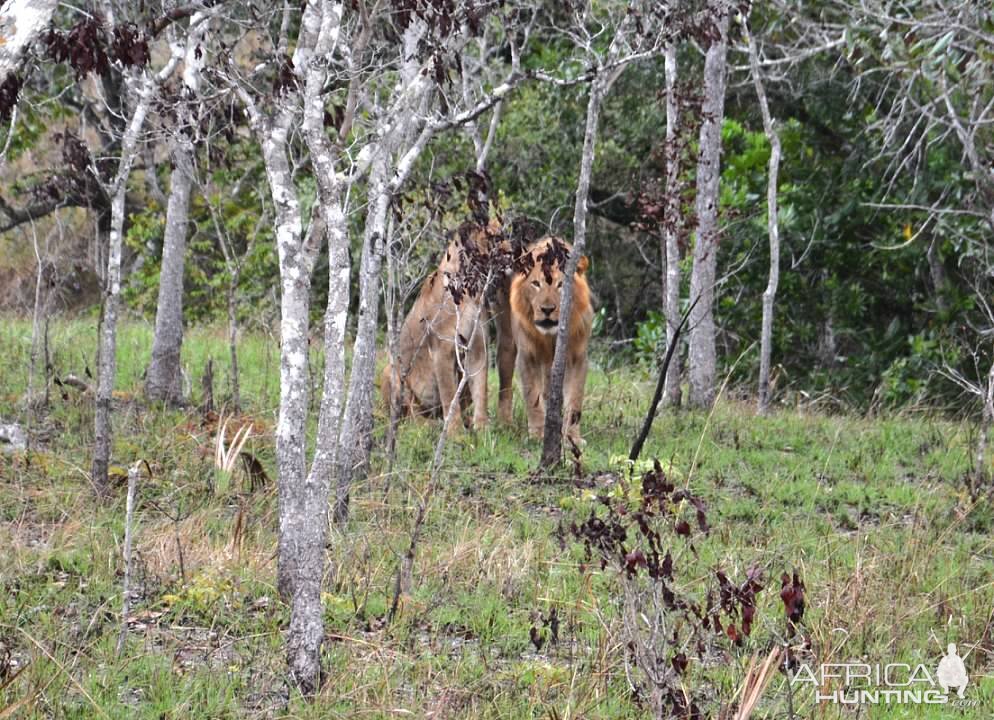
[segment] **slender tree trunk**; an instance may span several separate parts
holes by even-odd
[[[291,605],[291,622],[287,641],[288,667],[295,683],[306,695],[316,691],[319,679],[319,652],[323,633],[320,609],[320,586],[322,575],[326,514],[319,482],[307,472],[306,451],[306,425],[309,406],[308,349],[311,278],[315,254],[304,246],[301,212],[289,162],[287,138],[295,113],[285,108],[272,123],[262,118],[257,108],[250,106],[250,116],[260,139],[276,217],[276,241],[279,258],[281,292],[280,353],[280,402],[276,433],[279,512],[279,532],[277,554],[277,589],[282,599]]]
[[[821,367],[826,369],[831,368],[835,365],[838,357],[838,352],[837,341],[834,330],[833,308],[830,306],[826,308],[826,315],[820,324],[817,348],[817,354]]]
[[[50,317],[47,310],[47,297],[46,299],[46,311],[44,320],[43,343],[43,350],[45,386],[45,392],[43,400],[43,407],[48,408],[50,404],[51,374],[51,361],[49,341],[49,329]]]
[[[177,103],[175,124],[172,129],[170,152],[173,165],[167,209],[154,339],[146,381],[146,395],[149,399],[178,404],[183,400],[181,365],[181,350],[183,338],[183,281],[188,220],[191,190],[194,182],[195,147],[191,134],[196,126],[199,115],[194,103],[201,86],[201,74],[204,58],[201,46],[208,26],[205,11],[199,11],[192,17],[186,36],[183,75],[183,94]],[[147,173],[154,175],[154,169],[150,168]]]
[[[116,338],[118,307],[120,287],[121,238],[124,215],[124,199],[126,188],[122,182],[122,187],[115,194],[112,200],[112,225],[107,265],[107,277],[100,321],[100,334],[98,348],[97,384],[94,419],[95,423],[94,448],[91,474],[93,482],[101,495],[108,491],[108,472],[110,460],[112,438],[111,417],[112,395],[116,372]],[[126,163],[122,155],[121,166]]]
[[[566,264],[560,303],[560,322],[558,327],[554,358],[547,392],[543,438],[542,467],[549,467],[557,464],[562,460],[563,404],[563,385],[566,367],[567,347],[573,298],[573,289],[577,265],[584,252],[586,236],[587,204],[598,130],[599,114],[602,101],[617,75],[613,71],[610,75],[598,74],[591,86],[587,109],[584,142],[575,197],[573,247]]]
[[[305,428],[308,409],[307,354],[307,334],[299,332],[307,326],[301,316],[309,311],[310,274],[306,286],[289,277],[284,283],[284,348],[289,340],[286,331],[287,321],[294,317],[292,363],[281,374],[294,390],[284,393],[281,385],[281,427],[285,415],[287,429],[294,433],[278,438],[278,456],[281,463],[280,553],[278,562],[279,590],[291,608],[287,642],[288,666],[296,684],[306,695],[318,690],[320,673],[320,650],[323,639],[323,620],[321,610],[320,590],[323,577],[327,526],[327,480],[313,470],[307,472],[305,452],[306,442]],[[288,283],[298,286],[290,291]]]
[[[43,319],[47,324],[47,317],[41,317],[46,313],[47,299],[47,291],[44,295],[46,300],[42,302],[43,294],[44,265],[37,235],[37,230],[32,222],[31,231],[32,229],[33,248],[36,262],[36,278],[32,319],[32,335],[26,404],[31,414],[36,403],[35,381],[37,370],[37,362],[43,340],[42,335],[42,325]],[[45,375],[47,389],[47,369]]]
[[[666,95],[666,164],[665,199],[667,206],[663,236],[663,254],[665,262],[664,291],[664,310],[667,326],[666,333],[668,346],[672,345],[676,336],[676,329],[681,320],[680,303],[681,274],[680,267],[679,233],[681,213],[679,190],[680,161],[678,143],[679,121],[679,101],[676,95],[678,74],[676,44],[668,43],[664,51]],[[681,366],[679,350],[674,350],[667,374],[664,395],[665,404],[675,407],[681,405]]]
[[[403,323],[403,299],[399,291],[399,284],[397,256],[393,234],[393,225],[388,221],[386,249],[387,271],[387,283],[384,289],[387,330],[386,334],[391,372],[390,386],[397,390],[387,394],[381,386],[381,395],[386,398],[389,415],[385,436],[384,450],[387,463],[387,476],[391,476],[396,456],[396,439],[400,421],[404,392],[402,379],[402,371],[397,361],[400,331]]]
[[[237,348],[238,340],[237,300],[236,295],[241,271],[237,270],[231,276],[229,283],[227,303],[230,367],[230,404],[235,411],[240,410],[240,390],[238,356]]]
[[[762,114],[765,132],[771,147],[771,153],[769,162],[767,199],[768,203],[768,226],[770,261],[768,284],[763,294],[759,385],[758,392],[758,412],[763,415],[768,411],[770,389],[769,384],[771,357],[774,305],[779,279],[779,264],[780,246],[778,216],[778,198],[777,191],[778,173],[781,156],[781,145],[775,124],[770,112],[767,98],[762,81],[757,49],[753,38],[747,31],[752,75]]]
[[[306,456],[306,426],[308,407],[308,344],[311,274],[313,263],[302,242],[303,227],[300,207],[288,155],[288,135],[296,115],[292,97],[284,97],[275,118],[264,115],[252,97],[239,88],[239,93],[247,109],[252,127],[260,143],[275,214],[275,239],[278,253],[281,291],[280,302],[280,401],[276,432],[276,456],[278,481],[279,523],[277,555],[277,590],[284,602],[293,603],[298,586],[303,588],[303,598],[309,598],[312,588],[309,528],[315,518],[309,515]],[[306,692],[313,691],[317,680],[316,651],[301,648],[288,637],[288,664],[295,683]],[[308,6],[301,29],[301,38],[309,31],[313,6]],[[296,67],[302,67],[298,55],[307,42],[302,39],[293,60]]]
[[[122,598],[122,606],[121,625],[116,646],[116,656],[121,657],[127,638],[128,624],[131,607],[131,591],[133,529],[134,525],[133,520],[140,461],[133,464],[128,471],[128,485],[126,501],[125,532],[123,553],[124,557],[124,572]]]
[[[414,143],[407,145],[409,137],[414,135],[420,119],[425,116],[431,101],[430,87],[416,59],[418,46],[426,29],[425,22],[418,20],[407,25],[403,39],[405,60],[400,69],[401,84],[406,90],[397,97],[400,103],[386,120],[385,135],[369,147],[372,153],[360,274],[359,308],[349,387],[340,434],[336,463],[337,484],[334,517],[336,524],[344,524],[348,519],[350,490],[354,478],[364,476],[368,467],[372,445],[372,424],[376,353],[376,332],[378,323],[381,267],[385,251],[387,213],[394,193],[398,191],[433,133],[430,127],[423,128]],[[400,160],[394,160],[399,149]]]
[[[372,439],[372,409],[376,354],[376,330],[378,321],[380,273],[384,248],[386,217],[390,199],[387,180],[388,148],[379,148],[379,155],[373,162],[369,184],[370,209],[367,215],[360,270],[360,290],[356,337],[354,346],[348,396],[338,449],[337,487],[334,520],[340,524],[347,520],[349,511],[349,495],[353,478],[362,475],[368,465]]]
[[[276,434],[276,453],[279,479],[278,490],[280,510],[277,589],[287,603],[293,598],[296,580],[300,575],[297,563],[300,558],[299,531],[311,520],[303,515],[303,503],[300,491],[306,476],[306,422],[308,407],[307,367],[311,274],[301,254],[302,219],[287,154],[286,133],[290,120],[288,116],[263,136],[263,154],[273,198],[276,218],[276,241],[279,258],[281,290],[280,355],[280,402]]]
[[[182,401],[181,352],[183,337],[183,282],[189,207],[193,176],[194,150],[190,138],[178,127],[174,132],[172,152],[173,168],[171,174],[159,284],[155,329],[150,364],[147,371],[145,392],[148,399],[178,404]]]
[[[281,558],[281,565],[292,561],[295,574],[287,647],[289,668],[304,693],[317,691],[320,678],[320,651],[324,636],[322,607],[320,594],[325,565],[325,548],[327,540],[330,478],[337,450],[344,384],[345,360],[345,334],[349,297],[348,235],[344,210],[341,203],[341,183],[335,165],[334,151],[324,131],[324,101],[322,93],[327,74],[320,63],[312,62],[306,65],[303,105],[303,131],[316,171],[320,212],[311,220],[319,226],[312,227],[304,243],[303,254],[310,265],[306,270],[309,278],[323,237],[327,237],[329,245],[329,290],[324,322],[325,363],[315,453],[310,470],[297,491],[296,515],[284,529],[293,534],[284,547],[295,552],[295,558]],[[302,32],[318,37],[313,53],[318,57],[328,56],[342,18],[342,4],[325,1],[306,7]]]
[[[722,2],[712,2],[711,7],[720,36],[707,50],[704,73],[704,95],[697,179],[696,211],[698,224],[695,243],[690,288],[690,300],[700,300],[690,318],[689,355],[690,405],[697,407],[708,407],[713,403],[716,389],[716,332],[713,310],[719,238],[718,218],[721,136],[724,108],[727,38],[729,23],[729,14]]]
[[[116,373],[116,336],[121,284],[121,260],[127,183],[137,152],[137,141],[150,106],[156,85],[155,79],[146,75],[143,79],[137,102],[123,139],[117,173],[112,190],[111,223],[98,351],[98,367],[95,409],[95,437],[91,476],[97,491],[102,494],[108,491],[108,470],[110,461],[112,437],[111,416],[112,395]]]

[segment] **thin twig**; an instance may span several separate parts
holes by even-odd
[[[638,459],[645,441],[649,435],[665,386],[668,369],[679,340],[680,334],[689,319],[689,315],[700,299],[699,295],[684,313],[677,327],[669,344],[665,358],[660,370],[655,392],[641,430],[632,447],[629,457],[629,462],[633,465]]]
[[[124,572],[121,627],[116,646],[116,654],[119,658],[123,651],[127,635],[128,621],[130,610],[130,590],[132,559],[132,526],[134,510],[134,505],[140,462],[136,462],[128,469],[128,489],[126,507],[124,555]]]

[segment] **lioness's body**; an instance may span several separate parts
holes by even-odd
[[[473,428],[480,429],[487,425],[487,348],[485,304],[481,287],[468,291],[457,280],[469,253],[476,257],[485,256],[490,250],[490,229],[477,228],[473,231],[459,232],[449,245],[439,268],[426,278],[419,294],[401,328],[395,362],[389,363],[382,373],[381,390],[385,403],[400,402],[403,414],[445,417],[456,392],[463,369],[468,375],[467,386],[473,405]],[[451,433],[459,430],[461,418],[455,415],[446,430]],[[457,344],[462,352],[462,370],[456,356]]]
[[[559,238],[545,237],[529,247],[523,270],[515,273],[510,282],[508,302],[509,308],[500,308],[498,365],[501,382],[501,420],[510,420],[510,378],[513,373],[512,358],[520,376],[530,436],[541,437],[544,431],[545,413],[545,396],[553,362],[560,315],[560,294],[566,255],[572,247]],[[564,384],[564,432],[576,445],[582,442],[579,429],[587,370],[587,353],[593,317],[589,288],[584,275],[589,263],[583,256],[578,263],[573,288],[573,301],[570,316]],[[507,329],[513,342],[513,353],[508,346]]]

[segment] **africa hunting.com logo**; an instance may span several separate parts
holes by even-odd
[[[846,663],[823,663],[814,670],[807,664],[801,664],[790,680],[792,686],[812,685],[817,703],[833,703],[849,705],[872,704],[945,704],[954,702],[958,705],[977,705],[977,700],[966,700],[965,694],[969,679],[962,657],[958,655],[956,645],[951,642],[933,674],[924,664],[912,665],[905,663],[874,664],[854,662]],[[841,689],[828,689],[835,684],[841,684]],[[955,697],[950,698],[950,689],[955,689]]]

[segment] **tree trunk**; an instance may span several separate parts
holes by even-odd
[[[307,473],[306,452],[306,424],[309,405],[308,360],[309,321],[312,257],[303,246],[301,212],[288,157],[287,135],[295,113],[285,109],[272,124],[262,119],[255,108],[249,111],[262,145],[264,161],[276,215],[276,241],[279,258],[281,291],[280,356],[280,402],[276,433],[279,512],[279,530],[277,554],[277,589],[282,599],[291,605],[291,625],[287,640],[288,666],[295,684],[306,694],[316,691],[319,678],[319,652],[323,633],[320,609],[320,586],[323,564],[325,511],[322,505],[320,483]]]
[[[384,450],[387,466],[387,477],[391,476],[396,458],[396,441],[404,399],[404,391],[401,367],[393,360],[399,356],[399,337],[404,318],[403,296],[399,291],[398,265],[393,232],[393,223],[388,221],[386,244],[387,278],[384,290],[386,322],[386,336],[391,373],[390,386],[397,389],[387,394],[381,386],[381,395],[386,398],[389,411],[388,423],[385,434]]]
[[[113,227],[110,237],[105,286],[100,323],[100,336],[98,342],[98,363],[94,421],[94,449],[91,472],[92,480],[99,494],[106,494],[109,488],[108,472],[110,460],[112,438],[111,415],[112,395],[116,372],[116,335],[119,293],[120,289],[121,233],[123,224],[125,187],[121,187],[112,198]],[[125,162],[122,156],[121,165]]]
[[[680,161],[678,143],[679,119],[679,102],[676,96],[678,73],[676,44],[668,43],[664,51],[666,96],[666,168],[665,197],[667,205],[663,235],[664,242],[663,253],[665,262],[664,289],[664,313],[667,325],[666,334],[668,346],[672,345],[681,319],[680,304],[680,288],[681,284],[679,238],[681,212],[679,190]],[[676,407],[681,404],[681,371],[680,352],[675,349],[667,374],[664,394],[665,404]]]
[[[372,153],[368,189],[368,199],[360,271],[359,307],[348,394],[339,439],[336,461],[337,484],[334,517],[336,524],[343,524],[348,520],[350,490],[354,478],[366,474],[372,446],[373,405],[376,353],[376,333],[379,313],[380,273],[385,250],[387,213],[394,193],[398,192],[433,132],[430,127],[425,127],[410,146],[408,141],[427,112],[431,99],[430,87],[417,60],[417,48],[426,29],[425,22],[418,20],[408,24],[403,37],[403,62],[400,68],[401,87],[392,113],[385,119],[384,136],[367,147]],[[399,149],[399,161],[393,157]]]
[[[816,352],[819,362],[821,368],[830,369],[836,364],[838,356],[837,341],[834,330],[833,309],[830,305],[826,310],[826,317],[820,322],[819,334]]]
[[[289,668],[304,693],[317,691],[320,678],[320,651],[324,636],[321,595],[328,527],[328,504],[331,473],[337,452],[344,386],[345,360],[345,335],[349,297],[348,235],[345,214],[341,202],[341,183],[335,166],[333,149],[324,130],[324,101],[321,92],[326,80],[326,72],[321,64],[311,62],[305,73],[303,131],[316,172],[320,213],[311,220],[320,226],[310,230],[302,252],[310,266],[306,271],[309,278],[323,235],[329,242],[329,289],[324,324],[325,363],[315,453],[311,468],[298,492],[297,517],[285,527],[295,535],[284,547],[295,550],[296,558],[280,558],[281,565],[292,562],[296,574],[287,644]],[[316,5],[308,5],[304,15],[305,31],[318,35],[314,53],[319,57],[327,56],[342,15],[342,5],[323,0],[319,14]]]
[[[716,387],[716,331],[713,312],[719,238],[718,217],[721,139],[725,90],[727,38],[729,22],[728,12],[722,3],[712,2],[711,7],[720,36],[707,50],[704,73],[704,95],[697,179],[696,211],[698,224],[695,243],[690,288],[691,301],[701,298],[690,318],[689,355],[690,405],[697,407],[708,407],[714,402]]]
[[[777,185],[779,165],[781,156],[781,145],[775,124],[770,112],[766,94],[762,81],[757,49],[753,38],[747,30],[751,70],[763,119],[764,129],[771,147],[771,153],[769,162],[767,199],[768,203],[768,227],[770,258],[768,285],[762,296],[762,314],[760,368],[758,394],[758,412],[763,415],[768,411],[770,390],[769,382],[771,359],[772,337],[774,304],[779,280],[779,260],[780,250]]]
[[[356,337],[354,346],[348,396],[340,437],[337,462],[337,487],[334,520],[340,524],[347,521],[349,510],[349,495],[353,478],[364,473],[369,461],[372,438],[372,411],[376,353],[376,334],[379,307],[380,273],[384,249],[384,238],[387,212],[390,200],[386,175],[389,156],[388,148],[380,148],[371,170],[369,185],[370,208],[367,214],[360,270],[360,290]]]
[[[240,407],[240,387],[237,345],[238,337],[237,302],[236,294],[239,281],[240,272],[236,271],[232,274],[228,288],[227,309],[229,329],[230,385],[230,404],[233,410],[238,411]]]
[[[155,329],[150,364],[147,371],[145,392],[148,399],[175,404],[182,402],[181,351],[183,336],[183,282],[189,205],[193,176],[194,149],[191,141],[181,128],[175,128],[172,151],[173,169],[171,174],[159,284]]]
[[[562,444],[563,422],[562,412],[564,395],[563,391],[571,313],[573,301],[573,289],[577,265],[584,252],[586,235],[587,204],[598,129],[600,107],[604,97],[617,75],[599,74],[592,83],[588,101],[583,149],[575,198],[573,247],[567,260],[561,292],[560,309],[560,319],[546,400],[541,467],[550,467],[559,463],[562,457]]]
[[[48,26],[58,3],[56,0],[11,0],[5,3],[0,11],[0,83],[4,82],[18,68],[21,58],[28,47]]]
[[[136,106],[133,112],[122,142],[120,159],[112,191],[111,222],[103,304],[98,345],[98,367],[94,422],[95,428],[91,476],[98,493],[103,494],[108,490],[108,470],[110,461],[112,438],[111,415],[112,396],[116,373],[116,335],[121,283],[121,260],[127,183],[137,151],[137,141],[150,106],[156,84],[152,77],[146,75],[143,79]]]
[[[280,402],[276,433],[276,447],[280,524],[279,535],[277,588],[281,597],[288,603],[293,597],[295,581],[299,574],[296,565],[299,558],[298,531],[310,520],[302,515],[301,487],[306,476],[306,421],[308,406],[307,370],[310,292],[310,273],[299,250],[302,227],[300,208],[286,152],[286,117],[285,124],[272,129],[263,136],[263,154],[276,215],[276,241],[279,258],[281,290],[280,355]]]
[[[43,282],[45,274],[45,264],[42,259],[42,255],[38,240],[36,226],[31,225],[34,255],[36,262],[36,269],[35,288],[32,321],[32,333],[26,404],[29,411],[29,416],[33,414],[36,403],[35,382],[37,371],[38,358],[43,341],[42,334],[42,322],[47,323],[47,308],[48,292],[43,290]],[[48,395],[47,387],[48,381],[47,362],[46,364],[45,378],[46,390],[46,403]],[[46,257],[48,257],[48,244],[46,240]]]

